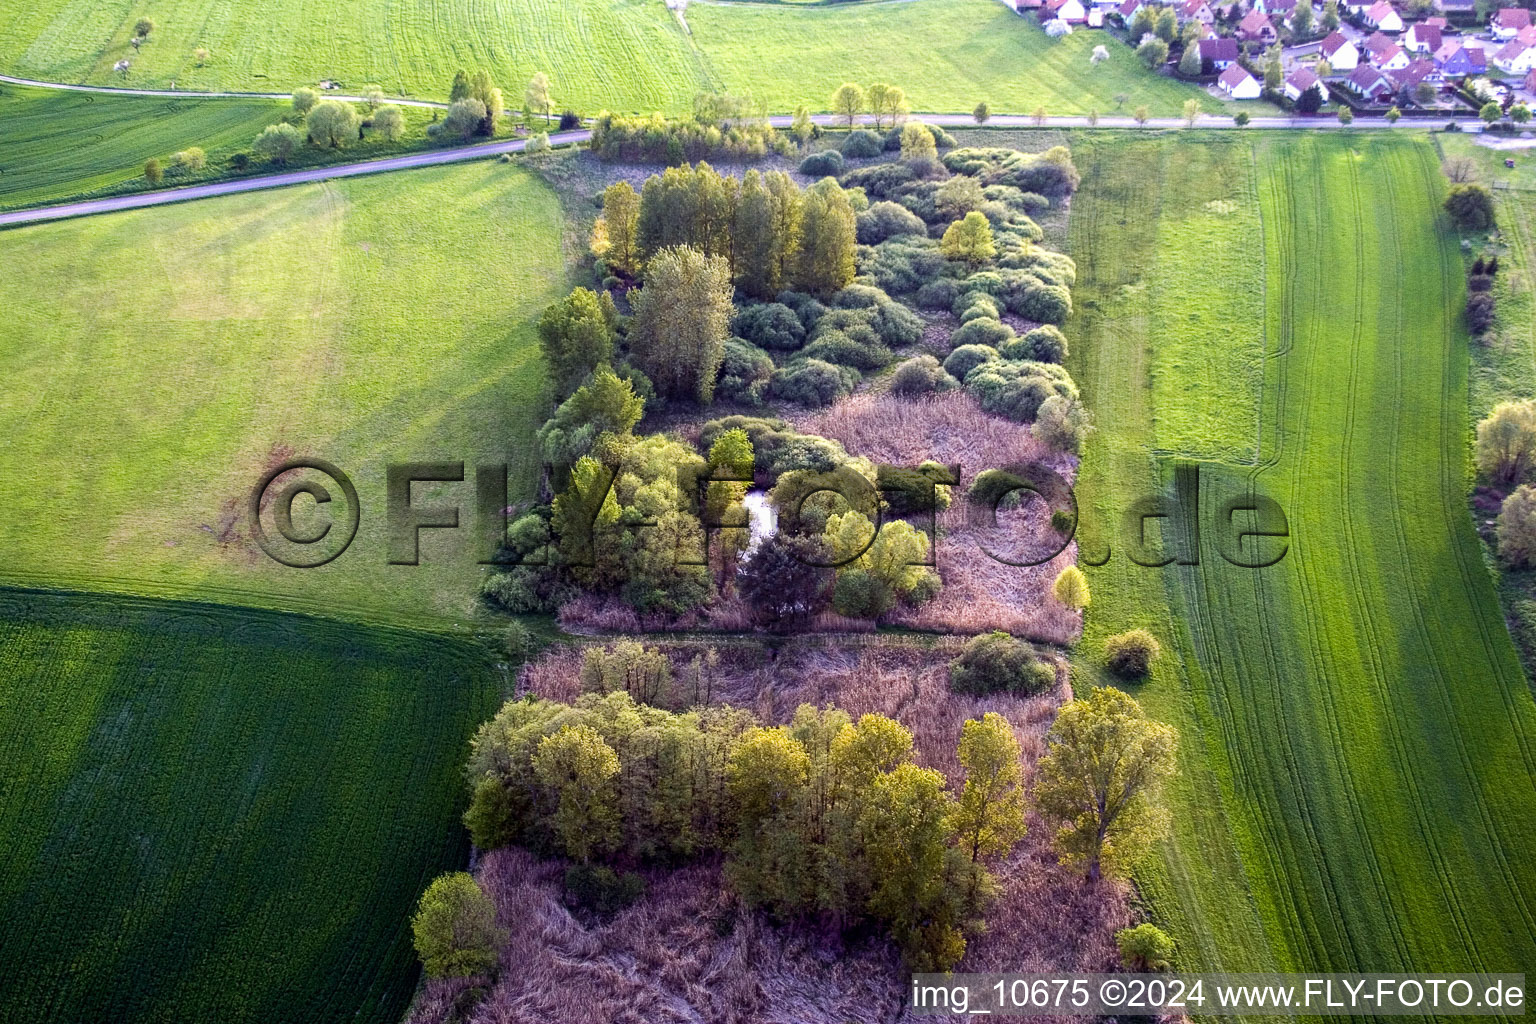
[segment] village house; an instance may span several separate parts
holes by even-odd
[[[1398,86],[1399,94],[1407,101],[1414,102],[1419,85],[1426,83],[1437,86],[1444,78],[1432,62],[1426,59],[1421,59],[1415,61],[1406,68],[1390,75]]]
[[[1401,17],[1393,5],[1386,0],[1378,0],[1362,13],[1362,19],[1366,25],[1380,32],[1395,33],[1403,31],[1404,25]]]
[[[1488,23],[1495,37],[1502,40],[1509,40],[1514,38],[1520,30],[1531,26],[1531,12],[1523,8],[1503,8],[1493,13]]]
[[[1442,73],[1447,77],[1477,76],[1486,74],[1487,70],[1486,54],[1482,47],[1468,44],[1464,44],[1459,46],[1443,60],[1439,61]]]
[[[1199,51],[1203,62],[1209,62],[1215,71],[1223,71],[1237,62],[1239,55],[1237,41],[1229,37],[1203,39],[1199,41]]]
[[[1223,72],[1218,79],[1218,84],[1222,91],[1235,100],[1259,99],[1262,94],[1262,88],[1259,82],[1242,66],[1234,63]]]
[[[1277,32],[1267,16],[1257,10],[1253,10],[1243,17],[1238,26],[1237,35],[1240,40],[1251,42],[1258,42],[1268,46],[1277,39]]]
[[[1522,76],[1536,68],[1536,46],[1515,37],[1494,53],[1491,59],[1493,65],[1506,74]]]
[[[1368,62],[1385,71],[1394,71],[1407,67],[1411,60],[1406,51],[1393,40],[1378,31],[1365,40],[1364,46]]]
[[[1431,54],[1435,53],[1442,44],[1442,33],[1439,27],[1431,26],[1426,22],[1416,23],[1409,28],[1404,38],[1404,45],[1410,50],[1417,52]]]
[[[1397,84],[1380,69],[1367,65],[1359,65],[1345,80],[1347,87],[1368,102],[1375,104],[1385,104],[1391,101],[1397,92]]]
[[[1192,20],[1207,26],[1214,24],[1216,17],[1214,10],[1206,0],[1187,0],[1176,8],[1180,24]]]
[[[1341,73],[1353,70],[1358,66],[1360,57],[1359,49],[1341,33],[1336,30],[1322,40],[1320,52],[1334,70]]]
[[[1285,97],[1293,102],[1298,101],[1303,93],[1314,87],[1318,88],[1320,94],[1326,97],[1326,90],[1320,79],[1312,69],[1305,67],[1298,67],[1289,74],[1284,81],[1283,90]]]
[[[1068,24],[1084,24],[1087,19],[1087,12],[1080,0],[1046,0],[1044,8],[1044,16],[1052,20],[1060,20]]]

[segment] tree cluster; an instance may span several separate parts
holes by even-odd
[[[690,119],[669,119],[656,114],[643,117],[617,115],[604,111],[594,119],[588,147],[602,160],[611,162],[680,164],[708,159],[757,160],[771,154],[787,155],[793,147],[762,115],[742,116],[734,98],[696,102],[696,116]]]

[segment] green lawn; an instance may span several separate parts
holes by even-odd
[[[919,111],[967,111],[984,98],[997,110],[1030,111],[1042,104],[1053,114],[1111,110],[1119,93],[1159,114],[1175,114],[1185,99],[1205,93],[1144,72],[1129,49],[1100,32],[1080,32],[1059,43],[1049,40],[1033,20],[1019,17],[994,0],[945,0],[817,6],[694,2],[686,11],[687,31],[659,0],[493,0],[417,5],[388,0],[361,0],[321,6],[221,5],[209,0],[123,0],[91,5],[0,0],[0,70],[40,80],[143,86],[280,92],[328,77],[353,90],[373,81],[391,92],[443,99],[457,69],[484,67],[496,74],[512,106],[521,105],[523,85],[539,70],[552,76],[554,101],[590,114],[600,110],[684,112],[697,91],[719,89],[750,92],[780,113],[803,103],[822,110],[840,82],[884,80],[903,87]],[[137,54],[129,44],[135,22],[148,13],[158,26]],[[1107,44],[1112,59],[1095,67],[1087,60],[1093,47]],[[123,58],[133,62],[126,80],[111,69]],[[199,68],[192,54],[201,46],[212,56]]]
[[[1185,423],[1202,393],[1173,390],[1153,371],[1165,364],[1166,331],[1189,307],[1160,293],[1155,279],[1166,243],[1206,229],[1206,203],[1231,196],[1231,182],[1208,172],[1217,139],[1195,136],[1119,141],[1080,135],[1073,145],[1085,182],[1074,203],[1070,237],[1079,270],[1072,365],[1100,425],[1083,463],[1081,498],[1099,539],[1120,545],[1118,514],[1166,478],[1170,456],[1188,453],[1201,462],[1206,538],[1200,566],[1142,570],[1117,553],[1090,575],[1095,597],[1081,666],[1088,671],[1104,634],[1144,623],[1169,642],[1169,655],[1139,695],[1184,736],[1183,774],[1174,792],[1175,835],[1140,880],[1154,910],[1180,941],[1180,965],[1222,969],[1502,970],[1536,961],[1536,877],[1527,867],[1536,832],[1536,713],[1466,513],[1467,339],[1460,325],[1460,259],[1436,207],[1444,188],[1427,138],[1254,135],[1226,141],[1233,166],[1249,159],[1258,198],[1230,220],[1225,246],[1243,243],[1265,274],[1253,293],[1212,263],[1210,275],[1247,294],[1262,319],[1238,319],[1231,337],[1209,336],[1211,361],[1262,345],[1262,405],[1243,416],[1231,385],[1195,451],[1184,452],[1165,425]],[[1215,503],[1250,482],[1289,514],[1290,552],[1277,566],[1259,571],[1229,566],[1215,555]]]
[[[473,483],[417,490],[417,502],[452,497],[462,505],[465,530],[424,536],[421,566],[386,565],[385,465],[411,461],[507,462],[513,466],[513,497],[528,497],[538,469],[531,435],[547,414],[532,321],[565,289],[561,204],[546,184],[517,166],[477,162],[223,198],[0,232],[0,307],[8,312],[0,328],[0,478],[19,483],[0,494],[0,537],[8,556],[0,579],[24,584],[183,597],[405,623],[453,624],[474,615],[478,552],[471,543]],[[290,569],[259,553],[244,519],[247,497],[266,468],[290,455],[324,457],[352,476],[363,504],[361,532],[346,554],[320,569]]]
[[[0,733],[7,737],[0,801],[0,1020],[35,1024],[48,1021],[393,1022],[399,1019],[418,976],[408,918],[418,894],[437,872],[463,864],[468,844],[456,822],[463,796],[459,771],[469,734],[496,706],[500,684],[480,649],[449,638],[216,606],[0,591]]]

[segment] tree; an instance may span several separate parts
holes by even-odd
[[[554,414],[539,430],[538,439],[541,452],[546,462],[562,472],[580,461],[607,435],[627,435],[643,415],[644,399],[637,395],[630,380],[619,378],[607,365],[601,365],[592,374],[591,378],[559,405]],[[584,530],[590,523],[590,518],[577,527]]]
[[[494,136],[501,118],[506,110],[503,95],[487,71],[479,70],[470,79],[470,98],[479,102],[484,108],[484,113],[476,129],[477,134],[488,137]]]
[[[852,281],[855,271],[856,237],[854,211],[846,193],[834,179],[824,178],[805,190],[801,207],[799,247],[795,250],[793,278],[798,289],[827,296],[841,290]]]
[[[1186,78],[1192,79],[1197,78],[1201,75],[1203,68],[1203,62],[1197,44],[1188,44],[1183,49],[1178,66],[1178,73]]]
[[[1338,111],[1337,118],[1340,125],[1345,126],[1352,124],[1353,118],[1353,112],[1348,106],[1341,106]]]
[[[951,821],[962,850],[975,868],[982,859],[1005,855],[1026,834],[1025,799],[1019,743],[1007,719],[995,712],[986,712],[981,720],[969,720],[964,723],[958,749],[958,760],[965,773],[965,782]],[[969,892],[973,901],[978,880],[973,877]]]
[[[1298,3],[1291,18],[1292,37],[1296,39],[1305,39],[1311,36],[1313,27],[1313,11],[1310,0]]]
[[[1090,108],[1085,116],[1089,126],[1096,126],[1099,119],[1099,111],[1095,108]]]
[[[1278,52],[1272,52],[1265,64],[1263,79],[1263,84],[1265,92],[1273,96],[1279,94],[1283,85],[1283,69]]]
[[[1150,632],[1144,629],[1134,629],[1106,638],[1104,644],[1106,665],[1112,673],[1122,678],[1133,679],[1145,676],[1160,653],[1160,644]]]
[[[1159,38],[1154,37],[1146,40],[1138,46],[1136,53],[1138,57],[1149,70],[1157,70],[1167,62],[1169,49],[1167,42]]]
[[[978,125],[985,124],[991,115],[988,104],[984,101],[977,104],[973,111],[973,117]]]
[[[524,99],[525,112],[542,111],[546,122],[549,122],[551,105],[549,76],[543,72],[538,72],[532,78],[526,87]]]
[[[1056,825],[1054,846],[1063,863],[1084,868],[1088,880],[1097,881],[1103,873],[1120,874],[1136,863],[1166,828],[1166,813],[1155,800],[1159,783],[1174,772],[1177,736],[1171,727],[1148,719],[1137,702],[1124,692],[1109,687],[1094,687],[1087,698],[1075,699],[1062,708],[1046,736],[1047,753],[1038,762],[1034,798],[1043,818]]]
[[[1143,126],[1147,123],[1150,118],[1149,107],[1142,105],[1135,108],[1132,115],[1137,124]]]
[[[763,174],[753,168],[744,176],[736,209],[732,237],[737,286],[749,296],[766,300],[772,298],[786,287],[790,261],[799,243],[801,212],[801,197],[798,189],[785,173],[776,171]]]
[[[1144,3],[1136,12],[1131,21],[1128,31],[1129,41],[1136,44],[1145,41],[1147,37],[1155,34],[1157,12],[1154,6]]]
[[[1492,482],[1506,485],[1528,480],[1536,469],[1536,401],[1528,400],[1499,402],[1488,416],[1477,424],[1474,457],[1479,471]]]
[[[641,642],[620,638],[609,647],[590,647],[584,653],[579,678],[583,692],[605,694],[621,691],[627,693],[639,704],[658,705],[668,697],[673,685],[673,675],[670,662],[665,653],[658,648],[646,648]]]
[[[163,173],[162,167],[160,161],[156,158],[151,157],[145,163],[143,173],[145,180],[151,184],[158,184],[162,181]]]
[[[204,169],[207,163],[205,151],[200,147],[194,146],[174,153],[171,160],[171,166],[178,171],[184,173],[195,173]]]
[[[1499,556],[1509,565],[1516,568],[1528,568],[1536,564],[1536,488],[1523,483],[1505,498],[1496,521],[1495,531]]]
[[[547,307],[538,324],[541,350],[554,393],[561,398],[573,392],[598,365],[612,361],[614,342],[613,332],[595,293],[579,286],[564,299]]]
[[[1200,117],[1202,113],[1199,100],[1192,98],[1185,101],[1182,107],[1182,113],[1187,127],[1193,127]]]
[[[1296,101],[1296,108],[1299,113],[1315,113],[1320,110],[1323,103],[1322,91],[1316,84],[1305,89]]]
[[[307,115],[315,106],[319,99],[318,93],[313,89],[306,87],[301,87],[292,93],[292,107],[295,112],[301,115]]]
[[[877,119],[882,113],[889,116],[890,122],[893,127],[902,121],[910,109],[906,100],[904,90],[897,86],[886,86],[886,90],[882,98],[877,102],[873,95],[866,98],[872,112],[876,113]]]
[[[1449,181],[1455,184],[1469,182],[1475,180],[1477,168],[1477,164],[1473,158],[1464,156],[1455,156],[1446,158],[1442,165],[1443,172]]]
[[[833,94],[831,100],[832,111],[846,118],[848,126],[852,127],[865,105],[865,96],[862,88],[855,83],[843,83]]]
[[[1484,104],[1479,111],[1479,117],[1487,124],[1491,126],[1502,119],[1503,115],[1502,109],[1498,103],[1490,101]]]
[[[1495,221],[1493,201],[1491,194],[1485,186],[1475,183],[1452,185],[1444,201],[1444,207],[1450,214],[1453,222],[1460,231],[1481,231],[1492,227]]]
[[[395,142],[401,137],[404,127],[404,118],[401,108],[392,104],[387,104],[377,108],[372,117],[373,129],[388,142]]]
[[[925,171],[937,162],[937,149],[933,134],[926,124],[918,122],[909,122],[903,126],[900,139],[902,160],[915,168],[921,168]]]
[[[833,594],[833,607],[841,614],[866,618],[877,618],[892,607],[897,599],[909,599],[920,593],[933,574],[927,568],[929,545],[927,536],[903,520],[897,519],[883,524],[877,533],[869,519],[858,510],[850,510],[828,516],[824,533],[831,561],[837,565],[837,580]]]
[[[828,560],[813,539],[795,537],[782,533],[776,533],[753,550],[736,575],[737,588],[758,618],[771,627],[782,630],[794,630],[825,609],[829,601],[834,574],[823,566]]]
[[[1511,119],[1517,124],[1523,125],[1529,123],[1532,118],[1532,113],[1528,105],[1524,103],[1517,103],[1512,106],[1508,112]]]
[[[990,225],[985,215],[977,211],[971,211],[961,220],[951,223],[941,238],[940,247],[946,258],[978,265],[992,258],[996,251]]]
[[[1171,938],[1160,929],[1148,922],[1133,927],[1119,930],[1115,935],[1115,940],[1125,966],[1130,970],[1143,971],[1159,971],[1167,969],[1174,950],[1174,944]]]
[[[635,313],[629,336],[630,350],[639,368],[650,378],[659,394],[675,398],[691,398],[705,405],[711,401],[733,310],[730,272],[727,260],[685,246],[662,248],[648,262],[645,285],[635,303]]]
[[[301,133],[291,125],[284,122],[265,127],[252,143],[252,150],[276,164],[285,164],[302,142]]]
[[[318,145],[334,148],[344,148],[357,138],[360,120],[357,113],[350,105],[334,100],[324,100],[317,104],[306,117],[306,127],[310,141]]]
[[[1337,0],[1327,0],[1319,27],[1323,33],[1329,34],[1338,29],[1340,21],[1338,11]]]
[[[1390,124],[1395,124],[1402,116],[1400,109],[1395,104],[1385,113],[1384,118]]]
[[[802,149],[814,135],[815,127],[807,108],[803,104],[796,107],[791,128],[791,133],[796,139]]]
[[[452,102],[440,126],[443,134],[466,141],[479,130],[487,115],[486,108],[482,102],[471,97]]]
[[[1169,7],[1162,7],[1156,16],[1154,31],[1157,37],[1165,43],[1170,43],[1177,35],[1177,22],[1175,12]]]
[[[879,130],[882,126],[882,120],[891,86],[885,83],[878,82],[869,86],[866,92],[866,100],[870,110],[874,117],[875,128]]]
[[[1052,587],[1052,594],[1059,603],[1074,611],[1080,611],[1089,606],[1091,598],[1088,584],[1085,576],[1075,565],[1068,565],[1056,578]]]
[[[1240,128],[1248,125],[1251,119],[1249,114],[1245,111],[1240,111],[1233,115],[1234,124]]]
[[[384,102],[385,95],[383,89],[377,84],[364,85],[361,96],[369,111],[376,112]]]
[[[1428,106],[1434,103],[1438,94],[1438,90],[1434,84],[1426,81],[1419,83],[1415,90],[1415,101],[1421,106]]]
[[[603,195],[603,215],[601,219],[604,231],[605,246],[600,253],[609,267],[631,278],[638,277],[640,260],[638,229],[641,203],[639,195],[627,181],[621,180],[606,188]]]
[[[1039,105],[1034,110],[1031,115],[1035,125],[1042,128],[1047,118],[1047,113],[1046,109],[1043,105]]]
[[[136,21],[134,32],[136,36],[142,39],[146,39],[153,31],[155,27],[154,21],[148,17],[141,17]]]
[[[412,924],[415,948],[427,975],[433,978],[467,977],[491,972],[497,964],[499,947],[506,941],[505,932],[496,925],[494,904],[467,872],[453,872],[434,879],[420,899]]]
[[[592,727],[585,725],[568,725],[542,739],[532,760],[532,766],[537,780],[553,798],[556,808],[549,821],[567,856],[588,864],[593,855],[612,848],[618,842],[620,822],[616,778],[620,772],[619,758],[611,746]]]
[[[461,69],[456,72],[450,91],[449,100],[450,104],[470,97],[471,89],[469,76],[465,70]]]

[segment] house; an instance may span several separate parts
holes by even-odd
[[[1404,25],[1401,17],[1391,3],[1386,0],[1378,0],[1363,12],[1362,18],[1367,26],[1382,32],[1397,33],[1403,31]]]
[[[1485,52],[1480,46],[1462,45],[1441,62],[1441,71],[1447,77],[1477,76],[1487,74],[1487,61]]]
[[[1178,18],[1181,24],[1193,20],[1203,25],[1213,25],[1216,19],[1215,12],[1207,0],[1187,0],[1176,7]]]
[[[1243,17],[1238,26],[1237,32],[1238,38],[1244,41],[1259,42],[1266,45],[1273,43],[1277,38],[1277,32],[1267,16],[1257,10],[1253,10]]]
[[[1359,65],[1360,54],[1358,48],[1341,33],[1335,30],[1320,43],[1320,53],[1335,71],[1346,72],[1354,69]]]
[[[1346,86],[1370,103],[1383,104],[1390,102],[1397,93],[1397,84],[1382,71],[1369,65],[1360,65],[1344,79]]]
[[[1341,6],[1351,15],[1361,15],[1377,0],[1345,0]]]
[[[1430,26],[1426,23],[1416,23],[1409,28],[1404,38],[1404,45],[1410,50],[1421,53],[1432,54],[1438,50],[1442,44],[1442,33],[1439,27]]]
[[[1081,24],[1087,21],[1087,12],[1080,0],[1046,0],[1042,16],[1055,20],[1060,20],[1069,24]]]
[[[1258,99],[1262,93],[1261,85],[1243,66],[1233,63],[1218,77],[1218,84],[1222,91],[1235,100]]]
[[[1504,8],[1497,11],[1490,17],[1489,24],[1495,37],[1502,40],[1513,39],[1521,29],[1531,26],[1531,12],[1523,8]]]
[[[1223,71],[1236,63],[1239,56],[1237,41],[1229,37],[1217,38],[1203,39],[1199,41],[1199,51],[1203,62],[1209,62],[1216,71]]]
[[[1444,78],[1432,62],[1426,59],[1416,60],[1406,68],[1391,75],[1392,79],[1397,83],[1399,94],[1408,99],[1413,99],[1420,85],[1426,83],[1437,86]]]
[[[1321,95],[1326,95],[1326,90],[1318,76],[1308,67],[1298,67],[1289,74],[1284,81],[1283,88],[1284,96],[1293,102],[1297,101],[1309,88],[1316,87]]]
[[[1491,60],[1494,66],[1508,75],[1523,76],[1536,67],[1536,47],[1515,37],[1493,54]]]
[[[1260,11],[1273,19],[1286,20],[1297,6],[1297,0],[1256,0],[1252,9]]]
[[[1123,0],[1116,10],[1118,14],[1128,27],[1136,14],[1144,5],[1144,0]]]
[[[1377,60],[1379,54],[1388,50],[1397,45],[1396,40],[1382,32],[1378,31],[1373,33],[1364,40],[1360,47],[1366,60],[1373,63]]]
[[[1379,49],[1372,53],[1370,63],[1381,70],[1389,72],[1398,71],[1405,68],[1412,62],[1406,50],[1392,42],[1388,47]]]

